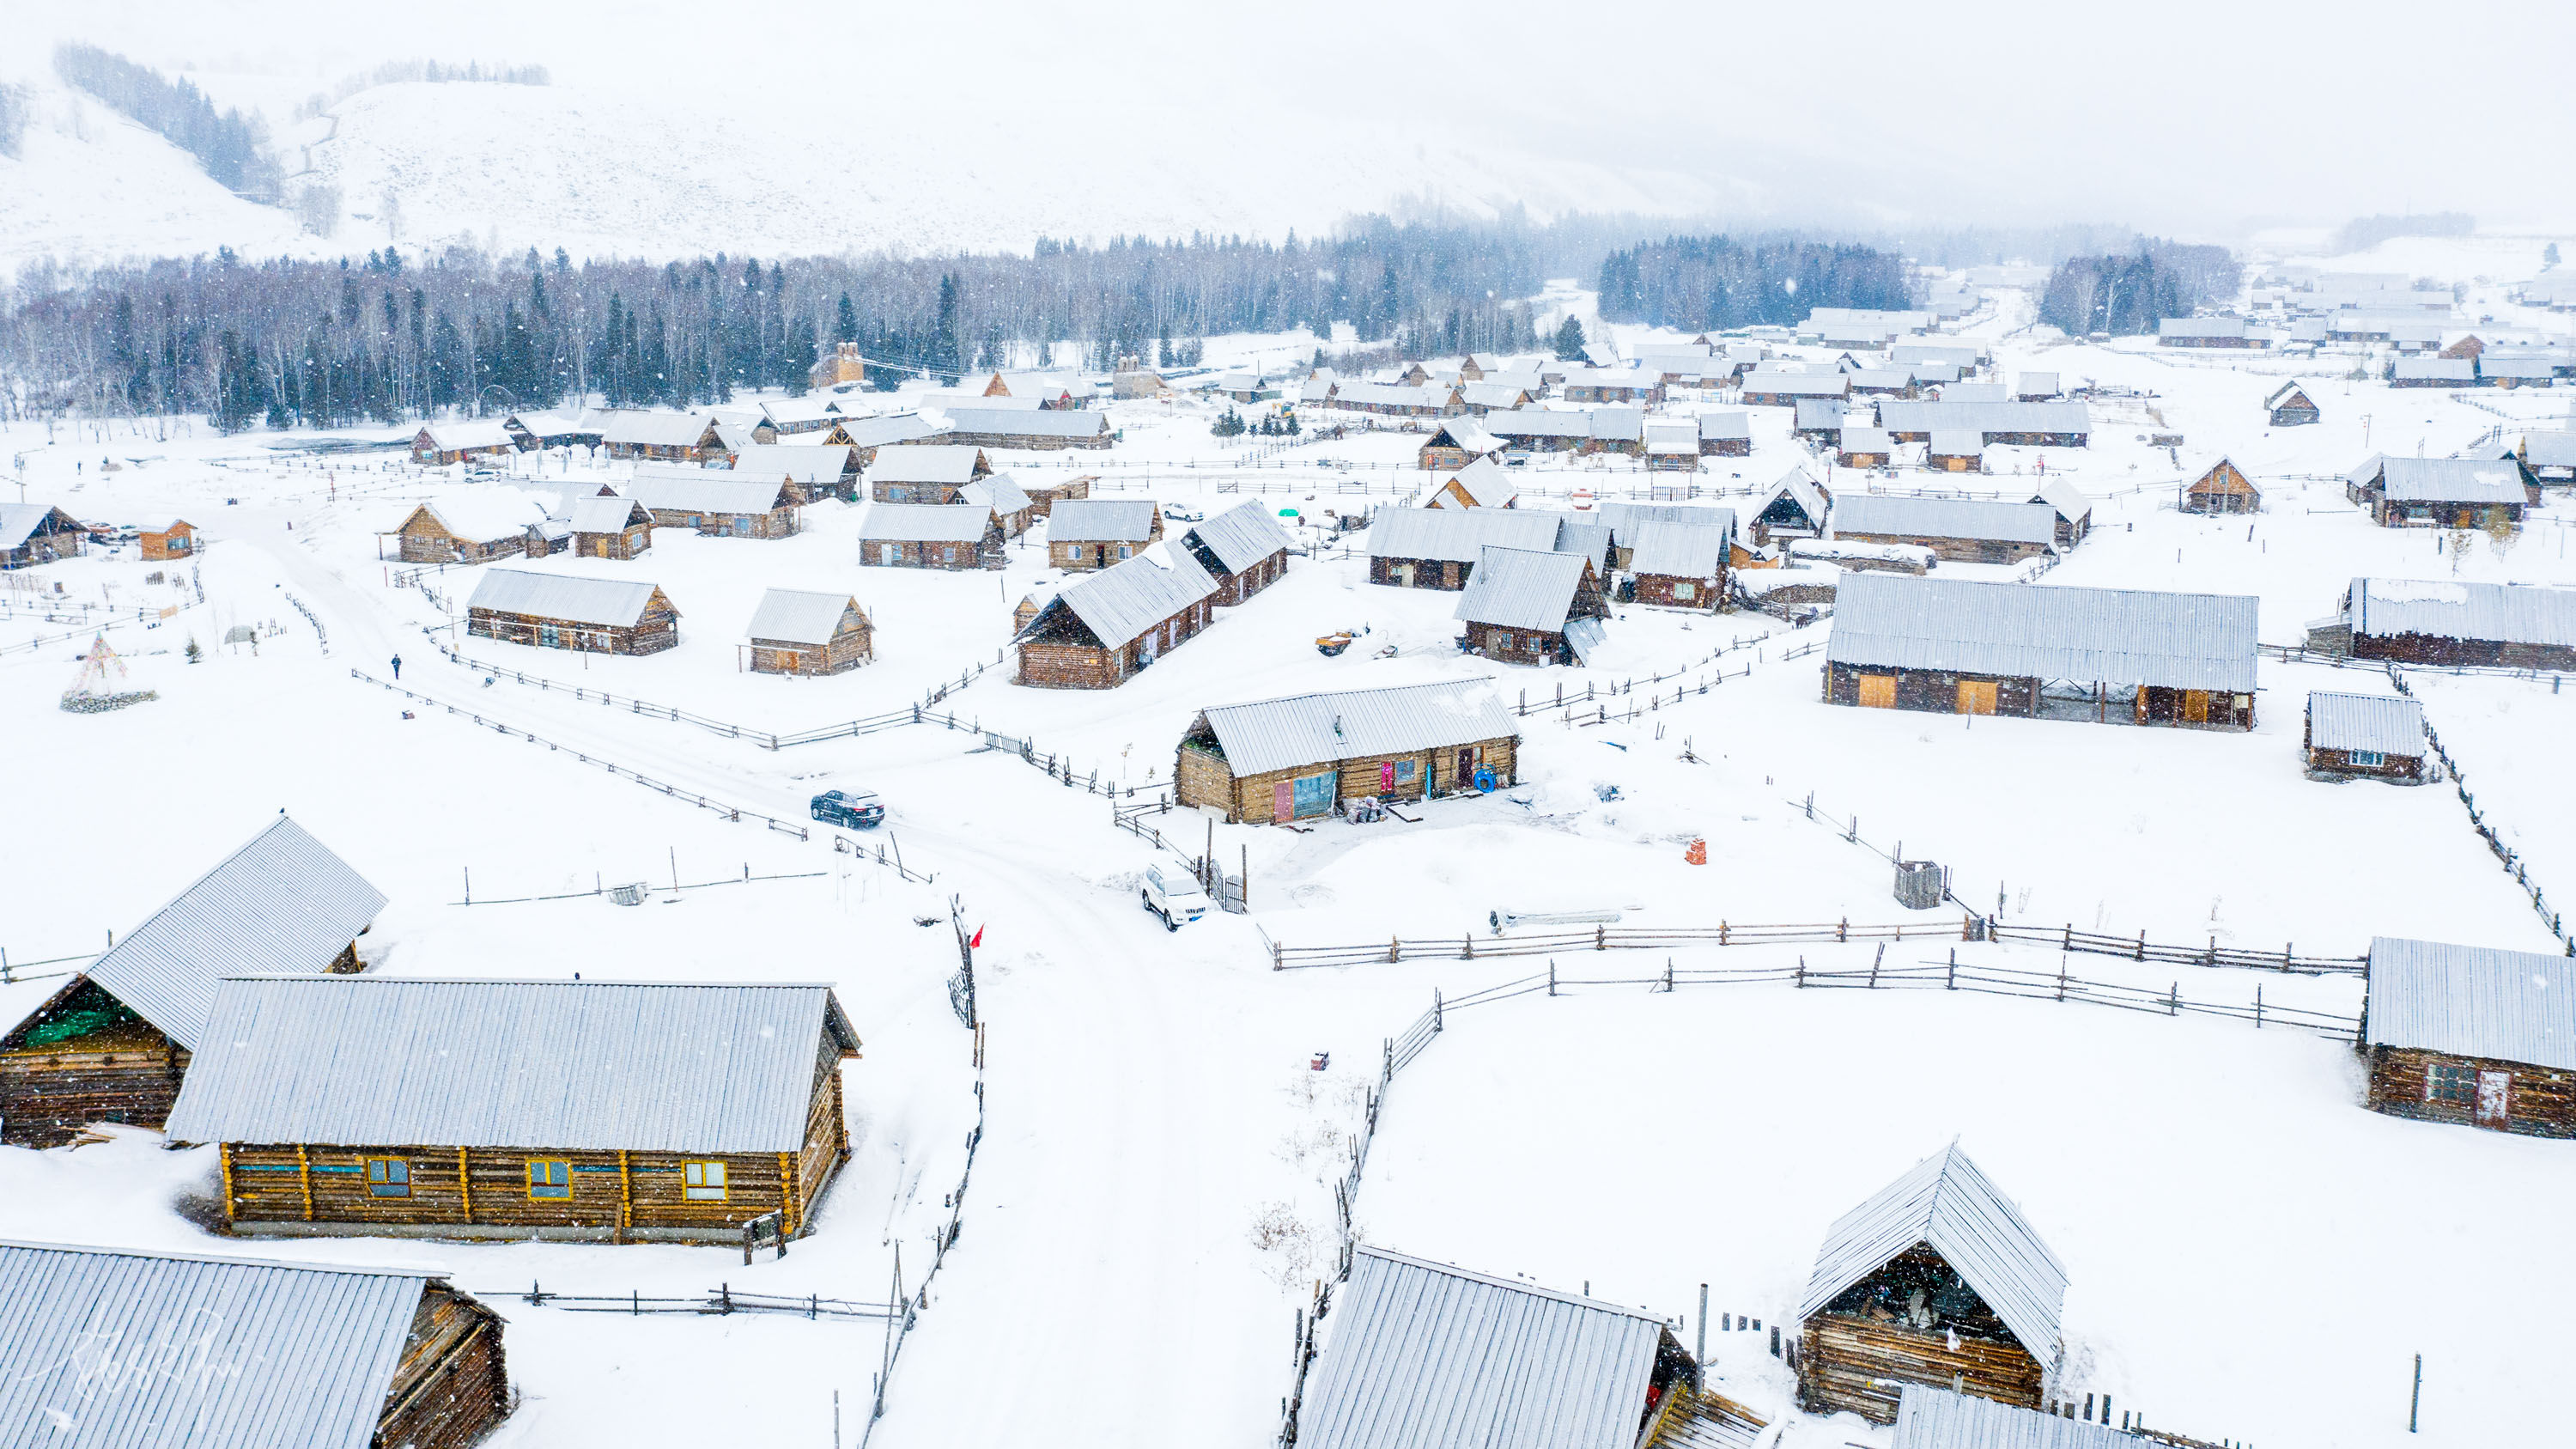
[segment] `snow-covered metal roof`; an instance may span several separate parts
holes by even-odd
[[[372,922],[388,898],[288,817],[282,815],[117,942],[83,973],[168,1036],[193,1051],[202,1044],[218,978],[235,972],[321,972]]]
[[[966,503],[952,505],[873,503],[861,519],[858,535],[861,542],[979,543],[993,524],[989,506]]]
[[[621,533],[630,526],[651,524],[649,514],[633,497],[592,495],[572,498],[561,516],[573,532],[599,534]]]
[[[519,569],[493,569],[483,574],[468,602],[469,611],[482,610],[564,620],[607,627],[630,627],[636,625],[658,589],[654,582],[535,572]]]
[[[1303,695],[1210,708],[1203,713],[1231,770],[1238,777],[1311,764],[1386,756],[1517,736],[1517,725],[1485,679]]]
[[[1101,644],[1115,649],[1214,594],[1217,582],[1187,551],[1160,545],[1064,585],[1057,600],[1074,613]]]
[[[2088,520],[2094,504],[2091,499],[2070,483],[2060,479],[2050,479],[2037,484],[2031,501],[2049,506],[2061,518],[2072,524],[2081,524]]]
[[[185,1142],[323,1143],[721,1152],[794,1152],[804,1144],[820,1049],[855,1050],[859,1042],[828,987],[820,984],[632,983],[386,977],[368,974],[224,979],[169,1120],[168,1135]]]
[[[80,530],[79,521],[56,505],[36,503],[0,503],[0,550],[14,549],[23,545],[42,526],[50,520],[58,520],[55,532],[75,532]]]
[[[2466,384],[2473,382],[2476,375],[2476,363],[2470,358],[2418,357],[2397,359],[2393,365],[2392,376],[2395,381],[2442,381]]]
[[[1709,580],[1717,578],[1728,555],[1731,527],[1665,522],[1648,525],[1639,530],[1629,566],[1631,572],[1643,576],[1662,576]]]
[[[687,467],[659,467],[640,465],[626,487],[630,497],[654,512],[670,511],[698,514],[757,514],[794,506],[794,498],[782,476],[767,470],[748,475],[727,470]]]
[[[611,445],[652,446],[689,448],[698,446],[716,419],[714,414],[706,412],[623,411],[607,415],[601,427],[603,443]]]
[[[1484,423],[1489,430],[1506,439],[1567,437],[1572,438],[1589,438],[1592,426],[1589,413],[1584,411],[1555,409],[1524,409],[1502,414],[1488,414]]]
[[[1986,351],[1981,345],[1970,343],[1897,343],[1892,350],[1892,360],[1896,365],[1909,366],[1916,364],[1951,364],[1963,367],[1973,366],[1985,359]]]
[[[1590,561],[1597,577],[1606,577],[1609,570],[1610,554],[1614,542],[1613,533],[1607,522],[1594,516],[1560,514],[1553,552],[1581,556]]]
[[[1009,473],[994,473],[961,486],[957,494],[961,502],[982,506],[995,513],[1007,516],[1025,512],[1033,506],[1030,497]]]
[[[1266,504],[1249,500],[1191,527],[1185,537],[1207,550],[1225,572],[1239,572],[1291,547],[1292,541]]]
[[[1794,428],[1801,433],[1840,429],[1846,417],[1869,415],[1866,405],[1856,408],[1839,399],[1800,399],[1794,402]]]
[[[1483,549],[1452,617],[1497,627],[1562,632],[1588,561],[1581,554],[1490,546]]]
[[[1738,411],[1700,413],[1697,418],[1699,437],[1704,440],[1749,440],[1751,436],[1749,414]]]
[[[1845,453],[1886,454],[1892,452],[1894,445],[1890,435],[1885,429],[1845,425],[1839,432],[1839,450]]]
[[[423,424],[420,434],[430,439],[433,450],[443,452],[500,448],[516,450],[515,440],[503,423],[491,421],[452,419]]]
[[[2380,455],[2357,470],[2365,484],[2375,475],[2390,502],[2523,503],[2528,498],[2519,466],[2510,459],[2430,458],[2399,457]]]
[[[2419,702],[2410,698],[2312,690],[2308,697],[2308,729],[2310,746],[2325,749],[2372,751],[2393,756],[2420,757],[2427,753],[2423,711]]]
[[[1835,502],[1833,525],[1834,535],[1950,538],[2043,545],[2055,543],[2057,511],[2046,505],[1981,500],[1856,493],[1844,493]],[[1973,434],[1961,437],[1938,433],[1932,451],[1942,451],[1939,439],[1950,438],[1952,447],[1965,447],[1974,455]]]
[[[2524,434],[2524,459],[2531,467],[2576,467],[2576,431],[2551,431],[2534,430]]]
[[[1757,370],[1745,375],[1741,385],[1744,393],[1794,396],[1839,397],[1847,394],[1850,386],[1850,375],[1839,372],[1821,372],[1813,373]]]
[[[1636,547],[1646,526],[1661,523],[1723,527],[1732,532],[1735,514],[1732,508],[1695,503],[1652,503],[1620,500],[1602,502],[1594,516],[1611,528],[1615,541],[1622,547]]]
[[[2565,956],[2395,938],[2376,938],[2370,950],[2365,1032],[2368,1043],[2515,1062],[2561,1070],[2576,1070],[2576,960]]]
[[[1588,438],[1603,442],[1633,442],[1642,440],[1645,413],[1643,409],[1625,406],[1606,406],[1592,409],[1585,414]]]
[[[1917,1384],[1903,1384],[1890,1449],[2139,1449],[2140,1439],[2105,1422],[2096,1423],[2000,1403],[1990,1399]]]
[[[1142,544],[1152,539],[1158,505],[1150,499],[1103,498],[1066,498],[1050,505],[1047,527],[1049,542]]]
[[[2250,693],[2256,685],[2257,600],[2251,597],[1956,581],[1883,573],[1857,573],[1840,582],[1826,656],[1837,663],[2059,680]]]
[[[844,592],[796,590],[772,587],[766,591],[745,630],[747,638],[821,646],[836,636],[845,615],[859,609],[854,597]]]
[[[1931,433],[1928,444],[1929,454],[1933,456],[1966,457],[1978,457],[1982,455],[1984,443],[1982,434],[1971,430],[1957,430],[1943,429]]]
[[[0,1442],[80,1449],[367,1449],[372,1445],[426,1286],[444,1275],[426,1271],[269,1262],[11,1241],[0,1248],[0,1369]]]
[[[2247,336],[2247,322],[2240,317],[2207,317],[2203,318],[2166,318],[2159,321],[2159,336],[2165,338],[2204,339],[2235,339]]]
[[[2576,588],[2434,580],[2355,578],[2348,591],[2350,625],[2357,636],[2382,637],[2410,634],[2524,644],[2576,646]]]
[[[886,415],[848,419],[837,426],[852,445],[863,448],[903,445],[929,447],[938,445],[912,443],[915,439],[938,436],[948,431],[947,427],[923,417],[916,412],[906,411]],[[882,464],[888,456],[880,452],[877,463]],[[828,432],[814,436],[828,437]]]
[[[1649,421],[1644,426],[1644,444],[1646,453],[1652,455],[1697,457],[1701,433],[1693,420],[1682,419],[1670,421]]]
[[[1665,1326],[1642,1312],[1398,1255],[1362,1244],[1330,1319],[1300,1414],[1300,1449],[1634,1449]]]
[[[1003,408],[950,407],[945,409],[953,433],[1049,439],[1091,439],[1110,432],[1108,418],[1101,412],[1078,409],[1030,410]]]
[[[1442,409],[1452,404],[1458,397],[1457,388],[1437,385],[1415,386],[1349,381],[1342,381],[1336,386],[1333,401],[1339,405],[1384,407]]]
[[[1830,499],[1803,464],[1793,464],[1768,493],[1748,510],[1758,516],[1784,495],[1814,523],[1821,526],[1826,519],[1830,505]]]
[[[734,453],[731,471],[742,475],[778,478],[794,482],[810,491],[823,487],[837,486],[851,467],[854,449],[848,445],[749,444]]]
[[[1466,496],[1471,507],[1498,508],[1510,505],[1517,497],[1517,485],[1509,470],[1489,456],[1479,456],[1451,475],[1447,481],[1455,483]]]
[[[465,542],[488,543],[513,538],[544,519],[548,512],[540,501],[517,490],[504,488],[485,492],[453,494],[419,506],[453,538]]]
[[[1881,425],[1895,432],[1929,432],[1953,429],[1975,430],[1991,439],[1994,434],[2065,434],[2088,435],[2092,429],[2088,405],[2081,402],[1949,402],[1889,401],[1879,404]]]
[[[982,448],[968,445],[916,444],[881,449],[868,469],[868,476],[873,482],[961,485],[987,469]]]
[[[1501,440],[1473,418],[1453,417],[1445,420],[1424,445],[1425,449],[1446,445],[1480,456],[1501,450]]]
[[[1368,529],[1369,551],[1372,558],[1413,559],[1474,563],[1487,545],[1536,550],[1552,549],[1556,533],[1556,514],[1508,509],[1449,509],[1385,508],[1376,513]]]
[[[1830,1226],[1795,1317],[1802,1322],[1827,1308],[1841,1294],[1917,1244],[1926,1244],[1956,1271],[2043,1367],[2054,1367],[2062,1346],[2060,1322],[2067,1282],[2065,1269],[2019,1212],[1955,1143],[1921,1162]]]
[[[1460,388],[1461,400],[1471,407],[1513,409],[1523,406],[1531,389],[1531,384],[1486,381],[1464,383]]]
[[[2018,396],[2042,398],[2053,397],[2061,391],[2059,373],[2054,371],[2033,371],[2019,373],[2014,390]]]

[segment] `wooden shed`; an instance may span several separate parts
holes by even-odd
[[[711,412],[626,411],[609,415],[602,424],[601,435],[606,452],[612,459],[669,463],[705,463],[725,455],[726,449],[717,429],[718,418]]]
[[[2206,472],[2184,486],[2177,508],[2184,513],[2219,515],[2249,514],[2261,510],[2262,496],[2259,487],[2228,458],[2222,457]]]
[[[1755,544],[1767,544],[1775,536],[1822,536],[1827,528],[1833,495],[1801,465],[1793,466],[1767,494],[1758,495],[1749,510],[1753,521],[1751,531]]]
[[[39,1148],[63,1145],[93,1121],[161,1127],[206,1030],[217,978],[231,972],[351,972],[359,969],[355,943],[387,901],[383,895],[289,818],[282,815],[121,939],[0,1038],[0,1143]]]
[[[471,420],[456,420],[424,424],[416,433],[409,450],[413,463],[442,466],[479,458],[508,456],[519,450],[514,437],[502,423]]]
[[[677,611],[655,583],[502,568],[485,573],[467,603],[467,632],[470,636],[539,647],[645,656],[677,645]]]
[[[1473,418],[1464,416],[1445,419],[1418,452],[1419,467],[1424,470],[1463,470],[1476,460],[1496,459],[1504,448],[1502,441]]]
[[[526,555],[530,529],[543,525],[548,515],[543,505],[515,491],[506,489],[489,493],[456,496],[417,505],[395,530],[400,561],[415,564],[478,564],[500,557]]]
[[[2294,379],[2285,383],[2266,398],[2264,404],[2272,426],[2297,426],[2315,424],[2321,420],[2321,412],[2303,383]]]
[[[1741,412],[1703,412],[1698,417],[1699,450],[1702,456],[1748,456],[1752,448],[1749,416]]]
[[[2304,747],[2307,774],[2317,779],[2379,778],[2407,784],[2422,783],[2431,777],[2429,748],[2421,703],[2404,696],[2312,691],[2307,701]]]
[[[2576,589],[2535,585],[2477,583],[2457,581],[2355,578],[2348,587],[2337,628],[2325,652],[2346,652],[2358,658],[2444,666],[2493,666],[2576,672]]]
[[[1188,528],[1179,543],[1218,583],[1212,601],[1219,606],[1235,606],[1284,577],[1292,541],[1267,506],[1259,501],[1247,501]]]
[[[773,540],[791,537],[799,531],[803,495],[797,485],[766,473],[747,475],[721,469],[640,465],[627,485],[627,494],[648,512],[655,527],[687,529],[705,536]]]
[[[1826,652],[1825,701],[1841,706],[2252,729],[2257,648],[2255,598],[1946,580],[1870,571],[1842,578]]]
[[[76,1449],[466,1449],[491,1433],[512,1410],[501,1317],[438,1271],[256,1261],[119,1248],[0,1242],[0,1321],[11,1325],[5,1349],[9,1393],[0,1438],[14,1445],[51,1444]]]
[[[960,489],[994,471],[981,447],[925,443],[912,443],[882,450],[865,472],[871,498],[878,503],[915,504],[954,504]]]
[[[1003,568],[1006,563],[1005,538],[989,506],[970,504],[875,504],[869,507],[859,526],[859,563],[865,566],[908,567],[956,570]]]
[[[2368,1106],[2386,1114],[2543,1137],[2576,1137],[2576,960],[2565,956],[2381,937],[2371,946],[2363,1035],[2369,1066]]]
[[[192,525],[183,520],[172,519],[141,530],[139,537],[141,559],[148,562],[185,560],[196,554],[196,534]]]
[[[1862,469],[1886,468],[1892,462],[1894,445],[1890,435],[1882,428],[1848,425],[1839,430],[1837,445],[1837,460],[1842,467]]]
[[[2051,552],[2056,547],[2058,516],[2048,505],[1963,499],[1858,493],[1845,493],[1834,503],[1833,537],[1854,542],[1911,544],[1929,548],[1943,560],[1986,563],[2013,563]]]
[[[2538,489],[2527,484],[2518,460],[2509,455],[2501,459],[2395,457],[2375,455],[2345,475],[2347,498],[2365,510],[2375,522],[2388,527],[2483,528],[2518,525]]]
[[[18,569],[81,555],[86,528],[63,508],[49,504],[0,503],[0,569]]]
[[[1423,498],[1424,508],[1511,508],[1516,506],[1517,486],[1507,469],[1490,457],[1477,457],[1459,468],[1457,472],[1437,485]]]
[[[1077,408],[1059,410],[949,407],[945,410],[951,431],[946,435],[954,444],[1015,450],[1109,449],[1114,441],[1114,432],[1104,412]]]
[[[796,443],[747,445],[734,453],[731,472],[740,476],[772,479],[792,486],[803,504],[829,499],[857,502],[861,472],[857,449],[848,445]]]
[[[1700,467],[1701,439],[1698,423],[1690,418],[1666,421],[1650,421],[1644,424],[1642,450],[1647,468],[1651,471],[1698,471]]]
[[[1030,501],[1033,519],[1049,518],[1055,502],[1071,499],[1088,499],[1098,475],[1087,474],[1060,481],[1044,481],[1024,477],[1019,480],[1019,486]]]
[[[1180,805],[1221,810],[1229,823],[1269,823],[1333,814],[1344,799],[1418,800],[1473,790],[1479,769],[1489,771],[1497,785],[1517,784],[1518,729],[1487,681],[1452,681],[1333,693],[1311,694],[1205,709],[1191,725],[1178,748],[1174,777]]]
[[[1626,566],[1633,576],[1635,602],[1644,605],[1709,611],[1718,608],[1728,597],[1727,583],[1733,534],[1733,518],[1730,510],[1704,510],[1717,517],[1706,523],[1649,522],[1640,526]]]
[[[805,676],[840,673],[872,661],[872,624],[853,596],[843,593],[772,588],[766,591],[746,630],[752,671]]]
[[[1919,1384],[1957,1390],[2006,1404],[2036,1409],[2063,1358],[2062,1316],[2067,1273],[2010,1200],[2006,1198],[1953,1142],[1832,1224],[1799,1305],[1799,1403],[1811,1413],[1850,1411],[1882,1425],[1896,1420],[1902,1385]]]
[[[1047,535],[1049,566],[1070,572],[1100,570],[1130,558],[1163,538],[1164,532],[1161,510],[1152,499],[1069,499],[1050,512]]]
[[[1941,430],[1933,432],[1927,444],[1926,464],[1935,471],[1960,472],[1984,472],[1984,444],[1980,434],[1972,430]]]
[[[2061,551],[2070,550],[2089,536],[2094,501],[2063,478],[2046,480],[2039,483],[2026,501],[2050,508],[2054,517],[2054,542]]]
[[[571,551],[578,556],[626,560],[635,559],[650,548],[653,515],[636,499],[610,493],[570,498],[561,517],[570,531]]]
[[[210,1035],[169,1118],[173,1141],[220,1144],[224,1220],[245,1235],[735,1243],[747,1221],[774,1214],[785,1237],[802,1236],[849,1151],[840,1068],[862,1045],[828,986],[796,983],[644,983],[363,976],[225,979],[210,1006]],[[542,1064],[545,1090],[492,1063]]]
[[[1033,501],[1010,473],[996,472],[970,482],[957,490],[957,503],[986,508],[1006,539],[1016,538],[1026,533],[1037,513]]]
[[[1188,552],[1163,546],[1069,582],[1014,637],[1019,663],[1017,683],[1042,688],[1113,689],[1206,627],[1212,621],[1217,582]]]
[[[1602,596],[1603,582],[1590,559],[1578,553],[1518,549],[1488,545],[1484,549],[1453,616],[1465,624],[1468,651],[1502,662],[1527,665],[1574,664],[1589,656],[1604,637],[1601,621],[1609,612]]]
[[[1559,516],[1543,512],[1496,509],[1389,508],[1378,510],[1369,527],[1370,582],[1383,585],[1455,590],[1465,588],[1486,545],[1524,549],[1552,550],[1558,533]]]

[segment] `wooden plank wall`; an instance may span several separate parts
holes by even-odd
[[[1963,1392],[2029,1409],[2040,1409],[2045,1372],[2039,1362],[2013,1340],[1960,1336],[1954,1350],[1946,1333],[1915,1331],[1853,1315],[1820,1312],[1802,1325],[1799,1377],[1801,1406],[1812,1412],[1852,1411],[1880,1425],[1895,1421],[1902,1382],[1945,1388],[1959,1387]]]
[[[408,1449],[465,1449],[485,1436],[510,1410],[501,1321],[491,1310],[434,1280],[425,1289],[409,1339],[392,1381],[374,1443]]]
[[[2576,1073],[2490,1058],[2464,1057],[2424,1050],[2377,1046],[2371,1047],[2368,1104],[2375,1112],[2421,1120],[2476,1126],[2474,1104],[2429,1100],[2428,1079],[2435,1064],[2453,1066],[2472,1072],[2503,1072],[2509,1075],[2507,1121],[2502,1130],[2523,1135],[2563,1138],[2576,1136]]]

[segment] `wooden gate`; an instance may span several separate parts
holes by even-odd
[[[2476,1122],[2479,1126],[2499,1130],[2507,1129],[2509,1123],[2510,1089],[2510,1072],[2482,1070],[2477,1075]]]
[[[1896,677],[1864,674],[1858,677],[1858,704],[1866,708],[1896,708]]]
[[[1273,787],[1273,823],[1284,823],[1294,819],[1294,783],[1289,780],[1280,780]]]
[[[2187,689],[2182,691],[2183,717],[2188,723],[2208,723],[2210,692],[2206,690]]]
[[[1960,680],[1957,686],[1957,713],[1990,716],[1996,713],[1998,697],[1998,685],[1996,681]]]

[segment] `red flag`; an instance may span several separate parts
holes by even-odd
[[[984,929],[980,924],[969,942],[969,949],[980,948]]]

